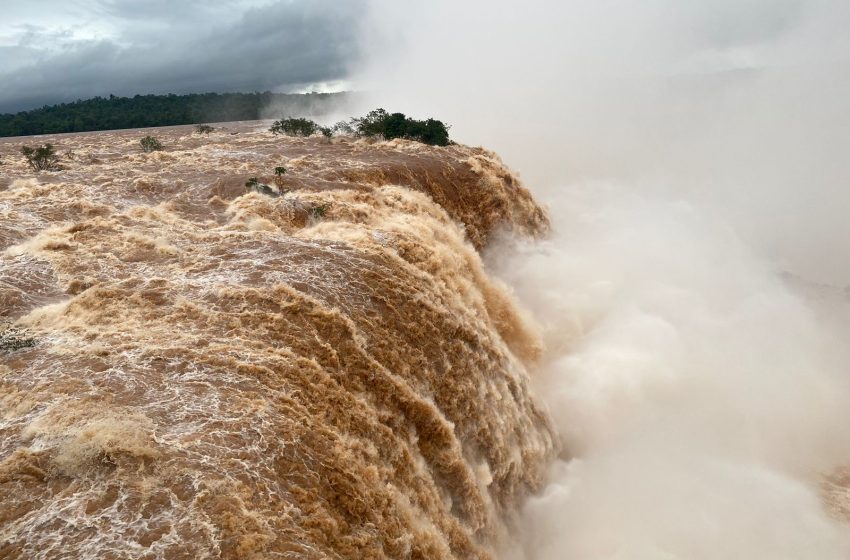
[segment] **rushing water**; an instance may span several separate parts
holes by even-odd
[[[372,143],[350,139],[284,139],[272,136],[259,124],[243,123],[201,137],[182,127],[157,131],[166,151],[143,154],[137,130],[49,138],[63,155],[63,171],[32,174],[17,151],[45,139],[11,139],[0,145],[0,316],[5,322],[0,364],[0,558],[489,558],[507,535],[511,517],[524,496],[539,489],[558,444],[547,415],[530,396],[527,370],[540,356],[540,341],[503,287],[484,271],[478,251],[497,229],[534,237],[549,228],[546,215],[492,152],[459,146],[432,148],[408,142]],[[275,185],[274,167],[288,167],[277,188],[288,192],[279,198],[245,191],[248,176]]]

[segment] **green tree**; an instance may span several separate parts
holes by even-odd
[[[152,136],[148,135],[140,140],[140,144],[144,152],[149,153],[155,151],[161,151],[163,148],[163,146],[159,140]]]
[[[29,166],[35,171],[54,171],[60,169],[59,162],[59,156],[56,152],[52,144],[48,143],[40,147],[36,148],[25,146],[21,148],[21,152],[25,157]]]
[[[320,128],[318,124],[311,120],[304,118],[285,118],[273,123],[269,130],[274,134],[282,134],[290,136],[294,136],[309,137],[316,133]]]
[[[430,145],[445,146],[451,143],[448,131],[449,127],[439,120],[430,118],[424,121],[409,118],[401,113],[389,113],[383,109],[376,109],[368,113],[365,117],[352,119],[351,126],[357,135],[368,137],[381,137],[385,139],[403,138],[422,142]]]

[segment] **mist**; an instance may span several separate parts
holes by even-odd
[[[850,229],[850,160],[845,153],[850,142],[850,37],[850,6],[843,2],[810,0],[681,2],[654,0],[641,2],[443,2],[413,5],[376,1],[363,34],[368,56],[355,81],[374,95],[369,104],[450,122],[454,139],[494,149],[519,172],[536,197],[550,204],[553,234],[539,243],[507,238],[489,249],[488,262],[536,321],[547,350],[532,380],[559,428],[564,450],[543,493],[530,498],[514,523],[517,542],[502,556],[527,559],[846,558],[850,550],[846,528],[827,514],[820,488],[823,477],[848,461],[848,307],[843,288],[850,283],[850,253],[842,249]]]

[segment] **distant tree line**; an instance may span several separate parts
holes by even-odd
[[[214,93],[179,95],[139,95],[128,97],[109,96],[71,102],[18,113],[0,115],[0,137],[122,129],[261,119],[265,111],[272,110],[293,114],[318,113],[331,109],[332,104],[341,100],[345,93],[323,94],[281,94],[269,92],[256,93]]]

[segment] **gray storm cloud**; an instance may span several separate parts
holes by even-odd
[[[2,30],[6,38],[0,49],[0,112],[11,112],[45,104],[109,94],[132,95],[139,93],[183,93],[212,91],[295,90],[317,84],[344,81],[349,66],[357,55],[356,27],[363,9],[360,0],[311,0],[285,1],[257,4],[234,1],[216,4],[195,2],[129,2],[122,0],[81,3],[77,10],[57,20],[47,2],[41,3],[39,11],[11,8]]]

